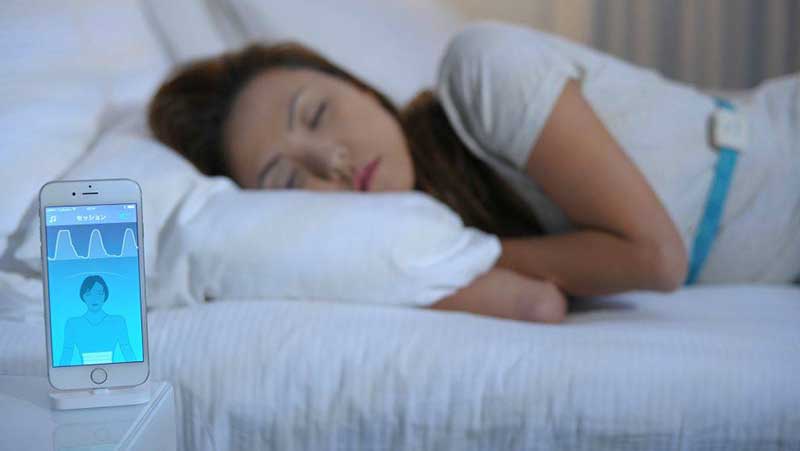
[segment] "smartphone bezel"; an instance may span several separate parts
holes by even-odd
[[[140,186],[134,181],[129,179],[97,179],[95,180],[75,180],[50,182],[42,186],[39,196],[40,243],[42,266],[42,276],[44,297],[44,313],[48,375],[49,382],[52,387],[61,390],[70,390],[127,387],[136,386],[145,382],[149,376],[149,349],[147,328],[143,217]],[[143,348],[143,362],[137,362],[59,367],[54,367],[51,344],[49,282],[47,259],[45,211],[46,207],[100,205],[117,203],[136,203],[137,224],[141,321]],[[91,379],[91,372],[98,368],[104,369],[108,377],[103,384],[96,384]]]

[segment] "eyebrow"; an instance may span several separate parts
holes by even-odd
[[[302,93],[306,86],[302,86],[296,90],[291,99],[289,106],[288,122],[287,126],[289,130],[292,130],[294,125],[294,121],[296,106],[301,93]]]

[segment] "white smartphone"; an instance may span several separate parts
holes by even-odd
[[[145,280],[141,193],[138,183],[127,179],[105,179],[101,180],[61,181],[47,183],[40,190],[40,223],[45,323],[49,381],[54,388],[64,390],[127,387],[143,384],[149,376],[149,361],[147,337]]]

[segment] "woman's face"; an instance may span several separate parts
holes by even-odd
[[[311,69],[281,69],[270,69],[251,80],[240,92],[232,107],[224,132],[228,163],[232,177],[244,188],[285,189],[293,188],[324,191],[405,191],[414,188],[414,174],[410,153],[399,123],[379,102],[375,96],[342,79]]]
[[[105,290],[101,284],[95,282],[93,286],[86,292],[82,296],[83,301],[85,302],[89,311],[95,312],[101,309],[105,301]]]

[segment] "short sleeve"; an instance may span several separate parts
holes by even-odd
[[[519,169],[524,169],[531,151],[568,79],[578,77],[579,69],[553,46],[546,34],[525,27],[489,22],[472,25],[460,32],[450,41],[439,69],[437,87],[437,94],[454,128],[466,145],[478,154],[488,153]]]

